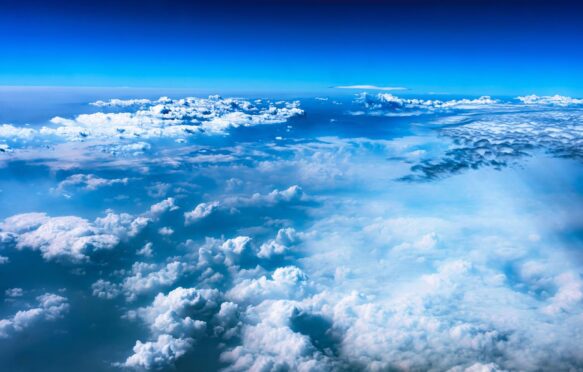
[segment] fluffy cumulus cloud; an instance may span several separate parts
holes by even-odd
[[[132,301],[140,296],[172,285],[182,278],[195,270],[195,266],[186,262],[182,262],[175,260],[164,264],[151,264],[143,262],[137,262],[133,264],[131,269],[122,281],[118,283],[100,279],[92,285],[93,295],[103,299],[112,299],[117,297],[118,295],[123,294],[127,301]]]
[[[165,199],[160,202],[156,203],[150,207],[149,215],[153,218],[158,218],[166,213],[178,210],[179,208],[175,203],[175,199],[170,197],[170,198]]]
[[[200,290],[193,288],[186,288],[178,287],[166,295],[162,294],[157,295],[152,305],[129,312],[128,318],[141,320],[146,324],[155,340],[145,342],[137,341],[133,349],[134,353],[125,360],[121,365],[128,367],[151,369],[167,367],[173,364],[175,360],[183,355],[191,349],[197,340],[205,336],[207,332],[207,322],[215,314],[219,314],[222,308],[220,300],[220,292],[216,290]]]
[[[60,260],[80,263],[88,260],[92,252],[111,249],[118,245],[121,240],[131,238],[140,232],[148,223],[148,219],[141,217],[134,217],[128,214],[117,214],[110,212],[105,217],[97,218],[94,222],[75,216],[50,217],[44,213],[28,213],[16,215],[5,219],[0,225],[5,240],[11,240],[17,249],[28,249],[39,251],[45,260]]]
[[[223,133],[233,127],[281,123],[294,116],[303,115],[303,110],[299,108],[299,102],[274,102],[259,100],[253,102],[236,98],[222,98],[218,96],[211,96],[207,98],[196,98],[190,97],[176,100],[163,97],[157,100],[144,99],[97,101],[92,105],[103,108],[123,108],[132,110],[125,112],[101,112],[79,115],[74,118],[55,117],[51,119],[52,126],[38,129],[16,127],[6,124],[0,127],[0,137],[11,139],[28,139],[51,136],[70,141],[93,139],[101,139],[124,138],[128,139],[169,137],[174,138],[186,137],[197,133],[212,134]]]
[[[322,371],[339,369],[340,364],[328,355],[326,351],[315,346],[309,335],[294,331],[294,320],[301,319],[303,314],[299,314],[298,304],[293,301],[278,300],[262,302],[259,306],[249,308],[243,316],[246,321],[241,332],[241,344],[221,354],[221,360],[228,364],[227,371],[268,371],[285,370],[308,371]]]
[[[27,282],[9,281],[2,290],[6,305],[15,307],[0,322],[0,338],[25,337],[37,325],[47,326],[83,301],[96,305],[98,316],[87,310],[88,323],[123,321],[132,332],[118,332],[108,347],[124,345],[105,359],[103,369],[165,370],[197,368],[202,360],[208,370],[243,371],[328,371],[332,370],[481,372],[492,371],[580,370],[583,366],[583,280],[578,243],[581,217],[578,197],[582,138],[580,109],[564,98],[532,97],[505,103],[486,97],[445,101],[405,98],[383,94],[362,96],[356,104],[365,113],[377,115],[430,113],[404,125],[414,133],[392,139],[354,138],[363,128],[384,134],[392,119],[351,115],[334,106],[334,129],[346,130],[336,137],[306,138],[306,131],[293,138],[295,126],[276,128],[259,142],[233,131],[231,136],[177,144],[173,141],[117,142],[101,147],[84,143],[66,143],[71,147],[87,145],[89,166],[67,171],[65,178],[52,179],[55,188],[112,191],[131,181],[132,191],[105,200],[91,192],[83,206],[100,217],[60,216],[52,213],[23,213],[4,218],[0,224],[0,253],[11,256],[10,265],[20,265],[19,249],[39,251],[46,260],[64,260],[87,272],[68,298],[47,293],[28,303],[28,295],[41,293]],[[300,113],[294,103],[212,98],[205,99],[113,100],[94,102],[94,109],[105,112],[54,121],[75,139],[80,127],[89,138],[106,134],[112,138],[157,133],[162,137],[186,127],[194,131],[222,132],[230,127],[280,121]],[[562,164],[553,170],[566,182],[540,179],[539,164]],[[534,169],[505,169],[529,157]],[[71,277],[70,267],[36,262]],[[77,208],[79,200],[59,198],[63,208]],[[122,176],[105,176],[100,167],[128,172]],[[317,105],[322,117],[330,102],[321,101]],[[29,132],[23,131],[18,140],[28,140]],[[47,288],[60,278],[49,277]],[[104,209],[116,203],[116,212]],[[272,140],[281,134],[291,138]],[[366,123],[355,129],[354,121]],[[397,182],[404,179],[427,182]]]
[[[241,336],[241,310],[253,305],[272,300],[304,297],[311,288],[306,275],[300,268],[293,266],[277,267],[270,273],[258,266],[265,263],[266,257],[260,257],[261,245],[253,245],[250,237],[240,236],[227,240],[209,239],[202,245],[186,244],[191,252],[161,268],[154,264],[135,263],[131,274],[118,284],[103,280],[96,281],[92,286],[94,295],[103,299],[111,299],[125,293],[129,301],[133,300],[132,296],[149,293],[170,285],[182,276],[188,275],[188,282],[197,282],[199,287],[186,288],[181,287],[165,292],[158,293],[150,305],[129,311],[125,318],[142,322],[149,330],[152,340],[135,342],[134,353],[122,365],[129,367],[152,368],[152,359],[160,355],[158,367],[162,365],[171,366],[175,360],[201,343],[217,338],[229,344]],[[292,229],[280,231],[274,240],[282,244],[297,244],[296,232]],[[169,345],[177,342],[185,347],[181,353],[174,353]]]
[[[131,275],[125,278],[121,286],[128,299],[133,299],[139,295],[162,287],[166,287],[176,282],[181,276],[186,275],[189,271],[194,270],[192,266],[185,262],[173,261],[161,267],[153,264],[147,264],[138,262],[133,265]]]
[[[9,124],[2,124],[0,127],[0,138],[14,139],[23,140],[32,139],[36,135],[36,131],[34,129],[27,127],[17,127],[13,125]]]
[[[191,224],[197,221],[201,220],[210,215],[219,208],[220,202],[215,201],[208,203],[201,203],[196,206],[193,210],[185,213],[184,216],[186,224]]]
[[[149,224],[156,221],[166,214],[179,209],[175,202],[174,198],[167,198],[151,206],[145,213],[136,216],[126,213],[116,213],[110,210],[106,212],[105,216],[97,218],[93,221],[77,216],[66,216],[52,217],[44,213],[27,213],[15,215],[7,218],[0,222],[0,248],[30,249],[35,251],[39,251],[44,259],[78,263],[87,262],[95,251],[114,249],[120,242],[128,241],[140,234]],[[152,255],[152,244],[146,244],[139,253],[147,257]],[[172,229],[162,226],[161,231],[167,235]],[[102,181],[96,182],[101,185]]]
[[[137,341],[133,349],[134,354],[127,358],[127,360],[119,365],[123,367],[138,369],[157,370],[166,368],[171,365],[179,358],[185,354],[192,346],[192,339],[174,338],[168,335],[161,335],[154,341],[145,342]]]
[[[19,311],[11,317],[0,320],[0,338],[8,338],[15,334],[23,331],[33,326],[39,322],[46,321],[53,321],[63,317],[69,311],[69,305],[66,298],[55,294],[46,293],[36,298],[37,305],[28,309]]]
[[[236,285],[227,293],[227,297],[239,303],[244,303],[249,302],[253,303],[260,302],[265,299],[289,298],[302,297],[308,288],[307,276],[302,270],[294,266],[289,266],[276,269],[270,277],[262,276],[256,279],[245,279]]]
[[[291,254],[295,252],[301,240],[301,235],[292,228],[286,228],[278,230],[276,238],[262,244],[258,253],[258,257],[270,258],[274,256],[279,256]]]

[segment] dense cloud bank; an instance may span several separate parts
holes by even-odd
[[[234,98],[222,98],[218,96],[211,96],[207,98],[187,98],[174,100],[164,97],[157,100],[124,100],[114,99],[107,102],[99,101],[92,104],[101,108],[113,108],[134,109],[130,111],[100,112],[79,115],[73,118],[54,117],[50,120],[53,126],[46,126],[39,129],[17,127],[7,124],[0,126],[0,138],[26,140],[35,140],[46,137],[52,137],[68,141],[74,141],[118,138],[122,139],[143,138],[181,138],[196,134],[223,134],[230,128],[268,124],[282,123],[294,116],[303,114],[298,102],[275,102],[259,100],[251,101]]]
[[[352,111],[352,115],[395,116],[412,116],[447,112],[451,113],[467,111],[471,112],[489,110],[514,111],[524,109],[525,105],[531,109],[537,106],[553,106],[557,107],[582,106],[583,100],[560,95],[548,96],[539,96],[535,95],[519,96],[512,100],[504,99],[494,99],[489,96],[482,96],[478,98],[467,98],[443,100],[439,99],[404,98],[387,93],[372,94],[368,93],[357,94],[355,101],[356,110]]]
[[[357,111],[353,114],[383,115],[392,116],[403,116],[418,115],[431,112],[453,110],[466,110],[477,109],[500,102],[488,96],[484,96],[474,99],[459,99],[448,100],[408,98],[401,98],[388,93],[381,93],[374,95],[363,93],[357,96],[356,103],[362,107],[365,111]]]
[[[60,347],[63,337],[72,337],[79,345],[67,344],[70,352],[87,356],[96,370],[369,371],[538,371],[583,369],[583,268],[581,266],[581,103],[567,97],[521,97],[511,102],[486,97],[454,100],[403,99],[387,94],[359,96],[355,103],[365,115],[355,116],[330,100],[315,100],[315,121],[304,104],[217,98],[172,100],[103,100],[92,105],[112,112],[54,119],[63,130],[65,143],[51,143],[54,153],[18,146],[5,154],[0,173],[19,182],[16,187],[3,181],[1,195],[6,205],[0,220],[0,269],[6,270],[0,342],[22,342],[26,337],[52,351],[64,352]],[[228,132],[237,126],[286,122],[285,124],[244,129],[256,132],[214,138],[212,142],[161,142],[151,138],[181,133],[184,125],[206,133]],[[2,127],[14,140],[40,136],[43,129]],[[35,338],[37,329],[51,330],[51,343]],[[306,123],[287,122],[306,109]],[[391,113],[416,116],[391,122]],[[77,142],[80,127],[90,135]],[[548,169],[556,171],[558,182],[548,176]],[[90,143],[102,135],[108,143]],[[30,264],[35,273],[20,274]],[[405,127],[393,134],[389,125]]]

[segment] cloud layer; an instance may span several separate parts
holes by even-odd
[[[580,250],[581,210],[581,113],[576,99],[537,97],[507,101],[488,98],[440,100],[404,98],[381,94],[360,96],[354,104],[362,116],[325,100],[305,100],[306,118],[283,125],[230,130],[236,126],[288,120],[301,112],[297,103],[224,99],[101,100],[92,105],[103,113],[57,119],[59,128],[89,128],[87,140],[109,135],[107,144],[50,135],[40,153],[24,144],[2,154],[0,245],[5,313],[0,323],[1,361],[11,361],[33,341],[45,355],[67,352],[73,369],[77,353],[99,370],[133,370],[318,371],[342,370],[475,371],[580,370],[583,366],[581,331],[583,327],[583,274]],[[182,126],[231,133],[227,136],[196,136],[178,143],[171,137],[126,136],[140,130],[177,130]],[[41,132],[22,130],[17,142]],[[42,330],[50,330],[50,341],[45,341]]]

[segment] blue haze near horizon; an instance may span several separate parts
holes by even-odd
[[[580,95],[583,81],[580,41],[583,35],[581,6],[579,2],[511,1],[364,1],[269,2],[107,1],[53,2],[4,0],[0,17],[2,49],[0,53],[0,85],[175,87],[203,89],[208,91],[227,90],[266,92],[312,92],[339,85],[370,84],[381,86],[399,86],[411,89],[418,94],[433,92],[481,95],[555,94]]]

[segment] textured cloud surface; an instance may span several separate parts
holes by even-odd
[[[438,99],[377,95],[359,95],[355,102],[307,99],[299,102],[211,98],[198,99],[101,99],[70,114],[53,113],[55,125],[5,126],[0,130],[10,138],[0,155],[0,263],[2,306],[0,319],[0,365],[38,370],[50,365],[58,370],[353,371],[574,371],[583,369],[583,272],[581,249],[583,222],[582,110],[577,98],[525,96],[510,100],[489,97]],[[229,135],[199,137],[196,133],[217,133]]]
[[[22,128],[7,124],[0,126],[0,138],[29,140],[41,137],[54,137],[70,141],[78,141],[90,139],[133,138],[156,138],[163,137],[180,138],[195,134],[220,134],[233,127],[280,123],[294,116],[303,114],[298,102],[275,102],[257,100],[253,102],[241,99],[231,98],[224,99],[218,96],[211,96],[207,98],[187,98],[174,100],[166,97],[155,100],[140,99],[136,100],[124,100],[96,101],[93,105],[102,108],[125,108],[134,110],[126,112],[100,112],[79,115],[74,118],[55,117],[50,120],[53,126],[45,126],[39,129]]]

